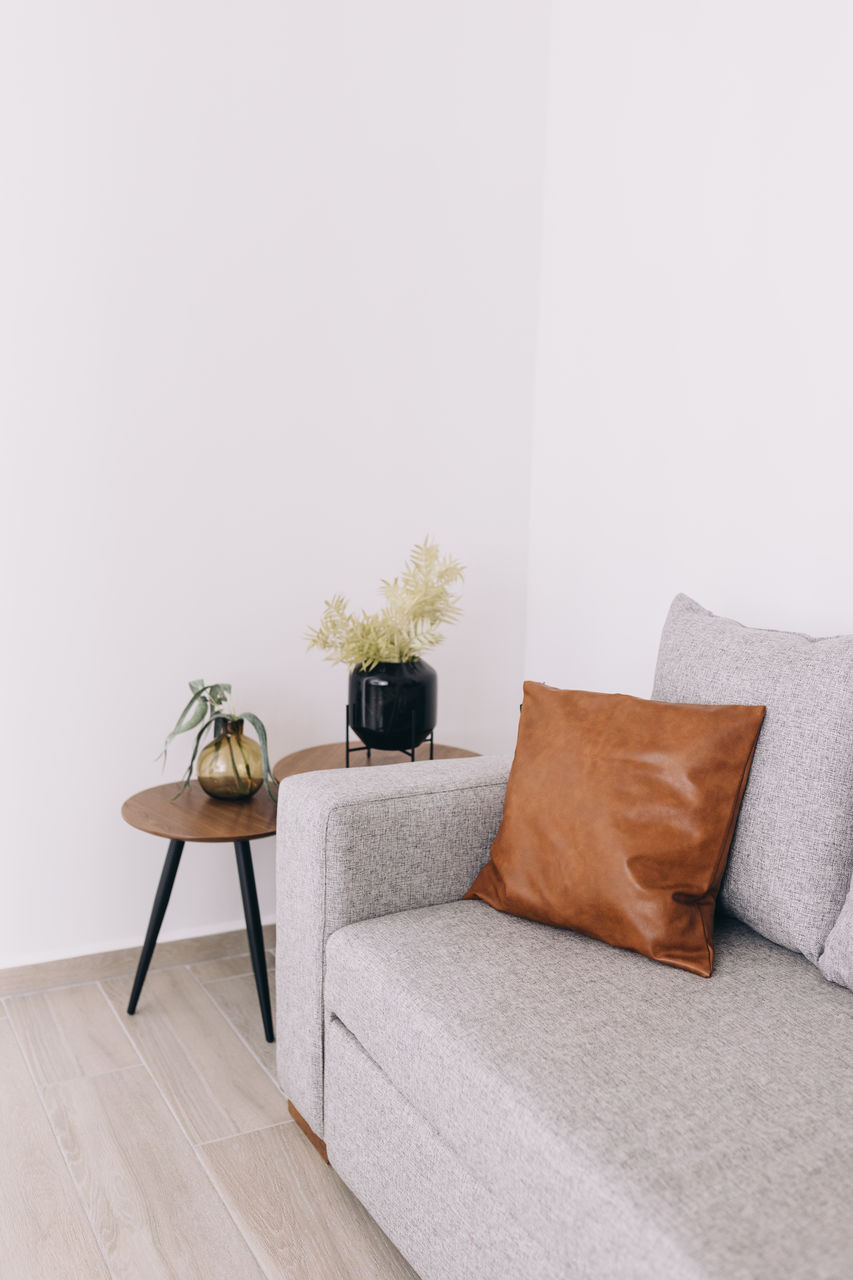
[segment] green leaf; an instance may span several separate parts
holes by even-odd
[[[246,777],[250,782],[254,782],[251,765],[244,748],[246,739],[242,734],[239,740],[238,746],[243,765],[244,770]]]
[[[189,714],[185,716],[170,736],[170,739],[181,733],[187,732],[196,727],[205,717],[207,713],[207,707],[203,697],[199,696],[198,700],[195,706]]]
[[[226,728],[225,736],[228,749],[235,778],[239,786],[241,776],[234,753],[232,738],[232,734]]]
[[[186,723],[187,718],[196,704],[200,704],[202,708],[202,717],[204,713],[204,708],[203,691],[206,686],[202,686],[202,688],[193,692],[192,696],[180,714],[174,728],[168,736],[167,742],[177,735],[192,726]]]
[[[193,694],[196,694],[206,687],[204,679],[193,680],[189,682],[189,686]]]
[[[252,713],[242,713],[241,718],[250,723],[256,732],[261,749],[264,774],[264,786],[271,800],[275,801],[276,797],[271,788],[275,787],[277,792],[277,784],[272,773],[269,760],[266,730],[261,720]]]
[[[188,786],[192,777],[192,773],[201,742],[207,730],[213,726],[218,716],[210,716],[210,718],[203,724],[199,730],[195,740],[191,757],[187,770],[184,776],[184,790]]]
[[[175,737],[196,727],[204,718],[207,713],[207,708],[204,696],[206,686],[202,686],[194,690],[193,695],[182,711],[175,726],[166,738],[163,749],[157,759],[163,758],[165,767],[168,748]],[[191,686],[198,685],[199,681],[192,681]]]

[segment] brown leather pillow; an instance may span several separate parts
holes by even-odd
[[[661,703],[628,696],[558,690],[528,681],[524,691],[517,746],[507,788],[503,819],[489,859],[464,897],[481,899],[499,910],[536,921],[568,928],[706,977],[713,971],[712,929],[715,903],[765,710],[763,706],[714,706]]]

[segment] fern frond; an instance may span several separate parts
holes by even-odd
[[[464,567],[450,555],[442,556],[438,545],[428,538],[415,546],[400,575],[392,580],[382,580],[380,589],[386,603],[383,609],[373,614],[350,614],[345,596],[339,594],[326,601],[319,625],[307,631],[308,646],[324,650],[328,661],[369,670],[380,662],[410,662],[440,643],[444,637],[439,628],[454,623],[461,615],[460,596],[451,589],[463,581]]]

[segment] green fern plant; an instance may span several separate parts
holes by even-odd
[[[369,671],[381,662],[409,663],[439,644],[443,638],[440,628],[453,623],[461,616],[460,596],[452,589],[463,580],[464,567],[450,555],[442,555],[437,544],[426,538],[423,543],[415,546],[400,575],[390,580],[382,580],[380,589],[386,603],[380,611],[372,614],[350,612],[347,599],[339,593],[326,601],[319,625],[307,632],[309,647],[324,651],[327,661]]]

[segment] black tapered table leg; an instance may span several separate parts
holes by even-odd
[[[235,841],[235,849],[251,958],[266,1040],[273,1043],[274,1039],[265,951],[257,897],[251,850],[249,841]]]
[[[174,839],[170,842],[154,901],[147,931],[135,977],[127,1012],[131,1015],[135,1013],[137,1005],[170,897],[184,845],[183,841]]]

